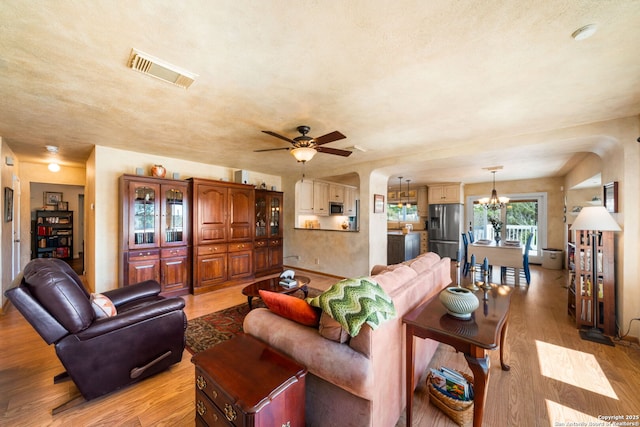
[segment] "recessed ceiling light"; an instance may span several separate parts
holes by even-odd
[[[578,29],[572,33],[572,37],[576,40],[578,41],[586,39],[592,36],[597,31],[597,27],[596,24],[588,24]]]
[[[53,153],[58,153],[58,148],[57,146],[47,145],[45,147],[48,152]]]

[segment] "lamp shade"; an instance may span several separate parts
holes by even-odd
[[[298,147],[300,148],[295,148],[290,151],[293,156],[295,157],[298,162],[306,162],[310,160],[315,156],[316,152],[315,148],[307,147]]]
[[[621,228],[607,210],[602,206],[594,206],[590,207],[583,207],[578,216],[571,226],[572,230],[585,230],[608,231],[620,231]]]

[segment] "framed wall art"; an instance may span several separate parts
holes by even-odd
[[[62,211],[68,211],[68,202],[64,201],[59,201],[57,205],[57,210]]]
[[[603,198],[604,207],[611,213],[618,213],[618,183],[619,182],[615,181],[604,185],[603,190],[604,193]]]
[[[13,217],[13,192],[12,188],[6,187],[4,189],[4,218],[5,222],[11,222]]]
[[[378,194],[374,194],[374,213],[384,213],[384,195]]]
[[[62,197],[63,193],[61,192],[44,192],[44,203],[45,205],[49,205],[56,206],[57,208],[58,203],[62,201]]]

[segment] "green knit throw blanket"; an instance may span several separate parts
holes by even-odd
[[[335,284],[329,289],[317,297],[306,299],[310,305],[320,308],[338,322],[352,337],[358,334],[363,324],[367,323],[374,329],[387,320],[394,318],[396,314],[395,308],[391,299],[384,291],[377,282],[370,278],[364,278],[345,279]]]

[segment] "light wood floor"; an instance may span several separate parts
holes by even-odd
[[[583,421],[597,421],[599,416],[616,415],[631,416],[640,414],[640,351],[637,347],[618,343],[612,347],[581,340],[566,313],[565,271],[547,270],[533,265],[531,287],[513,288],[511,317],[507,341],[507,355],[512,371],[501,371],[497,352],[492,352],[488,399],[485,412],[485,426],[553,426]],[[52,346],[48,346],[13,307],[9,308],[0,319],[0,426],[194,426],[194,375],[189,353],[185,351],[182,362],[167,371],[133,386],[77,407],[52,417],[50,409],[68,400],[75,387],[70,383],[53,385],[52,376],[63,371]],[[192,318],[246,301],[237,287],[199,296],[185,296],[187,317]],[[437,409],[429,404],[425,386],[422,381],[414,397],[414,426],[455,426],[453,422]],[[470,372],[463,357],[448,346],[440,345],[430,366],[436,367],[444,365]],[[324,290],[337,279],[306,273],[312,278],[311,286]],[[405,426],[404,415],[396,425]]]

